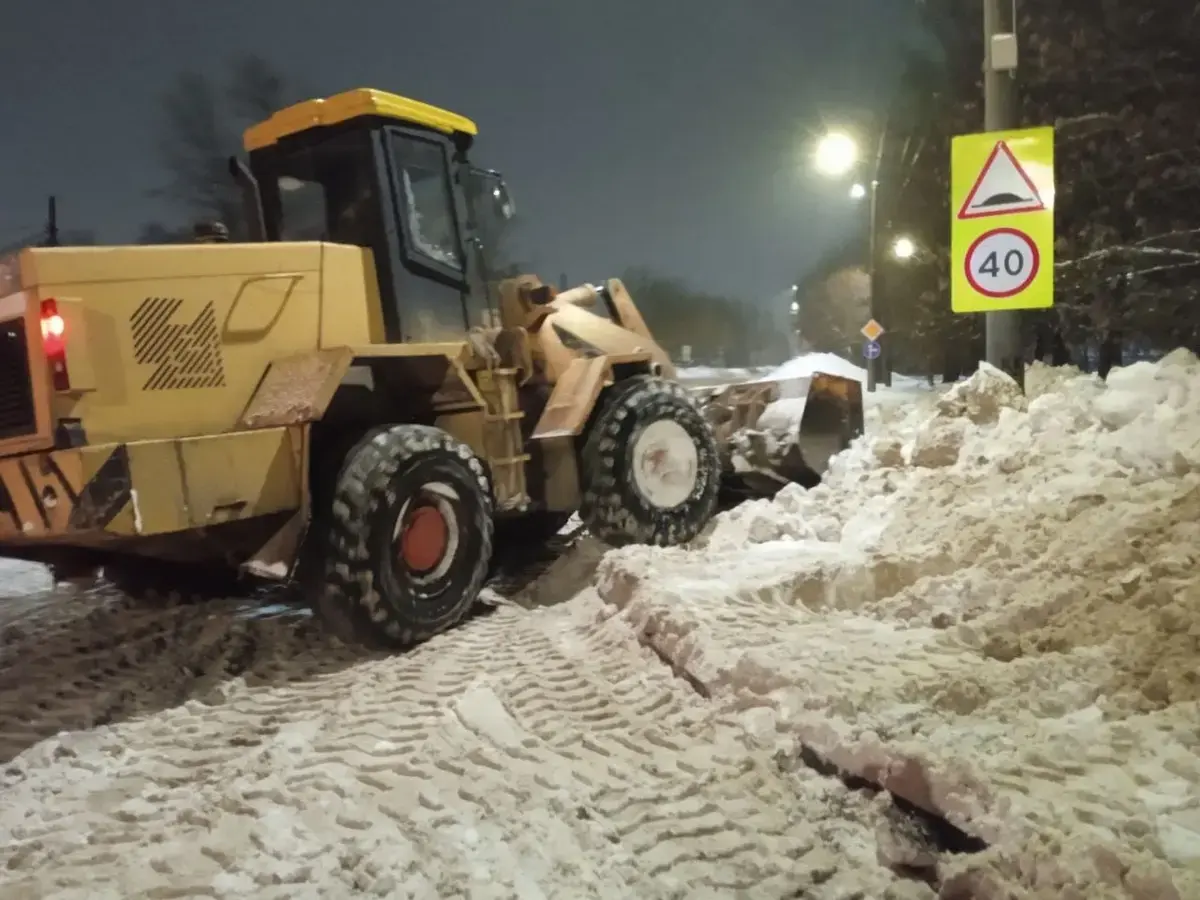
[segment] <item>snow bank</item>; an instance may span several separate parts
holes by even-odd
[[[676,373],[679,380],[684,383],[700,383],[705,384],[722,383],[730,383],[753,380],[763,375],[768,369],[759,367],[753,368],[723,368],[704,366],[677,367]]]
[[[862,382],[866,380],[866,370],[832,353],[809,353],[795,357],[769,373],[759,380],[780,380],[791,378],[807,377],[820,372],[850,378]]]
[[[949,880],[963,896],[1200,898],[1200,400],[1200,361],[1180,350],[1161,361],[1114,370],[1107,380],[1035,365],[1027,399],[1006,375],[985,365],[975,376],[921,402],[890,405],[878,428],[836,459],[824,484],[808,492],[797,487],[722,515],[704,545],[692,550],[625,549],[606,556],[597,575],[600,596],[746,725],[794,752],[799,742],[992,843],[987,853],[963,857]]]
[[[759,380],[779,380],[791,378],[807,377],[819,373],[824,373],[852,379],[865,383],[867,376],[867,370],[833,353],[820,352],[803,354],[792,359],[763,376]],[[924,380],[913,376],[893,373],[893,387],[905,387],[916,384],[925,384]]]
[[[0,558],[0,585],[3,585],[3,597],[15,597],[38,593],[50,589],[55,585],[47,567],[36,564],[15,560]]]

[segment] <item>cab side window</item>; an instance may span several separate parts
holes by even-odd
[[[420,261],[460,275],[465,268],[446,151],[442,144],[406,133],[392,132],[390,141],[394,175],[397,181],[398,202],[411,251],[419,257]]]

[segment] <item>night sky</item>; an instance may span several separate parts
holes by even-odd
[[[2,39],[6,88],[0,93],[0,244],[41,227],[47,194],[59,195],[61,228],[94,228],[104,242],[130,241],[145,220],[179,221],[145,194],[161,181],[155,156],[158,94],[180,68],[214,72],[239,52],[258,51],[316,97],[363,85],[389,90],[453,109],[478,121],[481,131],[474,161],[504,171],[519,207],[519,254],[548,280],[596,281],[642,264],[751,301],[775,297],[821,252],[844,239],[858,219],[844,185],[823,182],[807,168],[807,141],[826,124],[881,108],[905,35],[908,0],[345,0],[107,0],[7,0]]]

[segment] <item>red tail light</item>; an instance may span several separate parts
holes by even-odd
[[[55,299],[46,299],[41,302],[40,319],[44,352],[52,370],[54,387],[58,391],[70,390],[70,383],[66,358],[66,323],[58,311]]]

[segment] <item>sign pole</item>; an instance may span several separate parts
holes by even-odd
[[[1016,0],[983,0],[984,59],[984,129],[989,132],[1016,128],[1015,91],[1016,61],[1003,68],[995,53],[998,36],[1006,35],[1010,41],[1015,41],[1016,24],[1015,17]],[[986,312],[985,317],[986,361],[1012,376],[1024,390],[1024,357],[1020,332],[1021,324],[1020,312],[1016,310]]]
[[[873,179],[870,185],[869,216],[868,281],[869,285],[869,321],[877,321],[878,311],[877,304],[876,227],[878,184],[877,180]],[[878,357],[868,357],[866,369],[866,390],[873,393],[876,389],[878,368]]]

